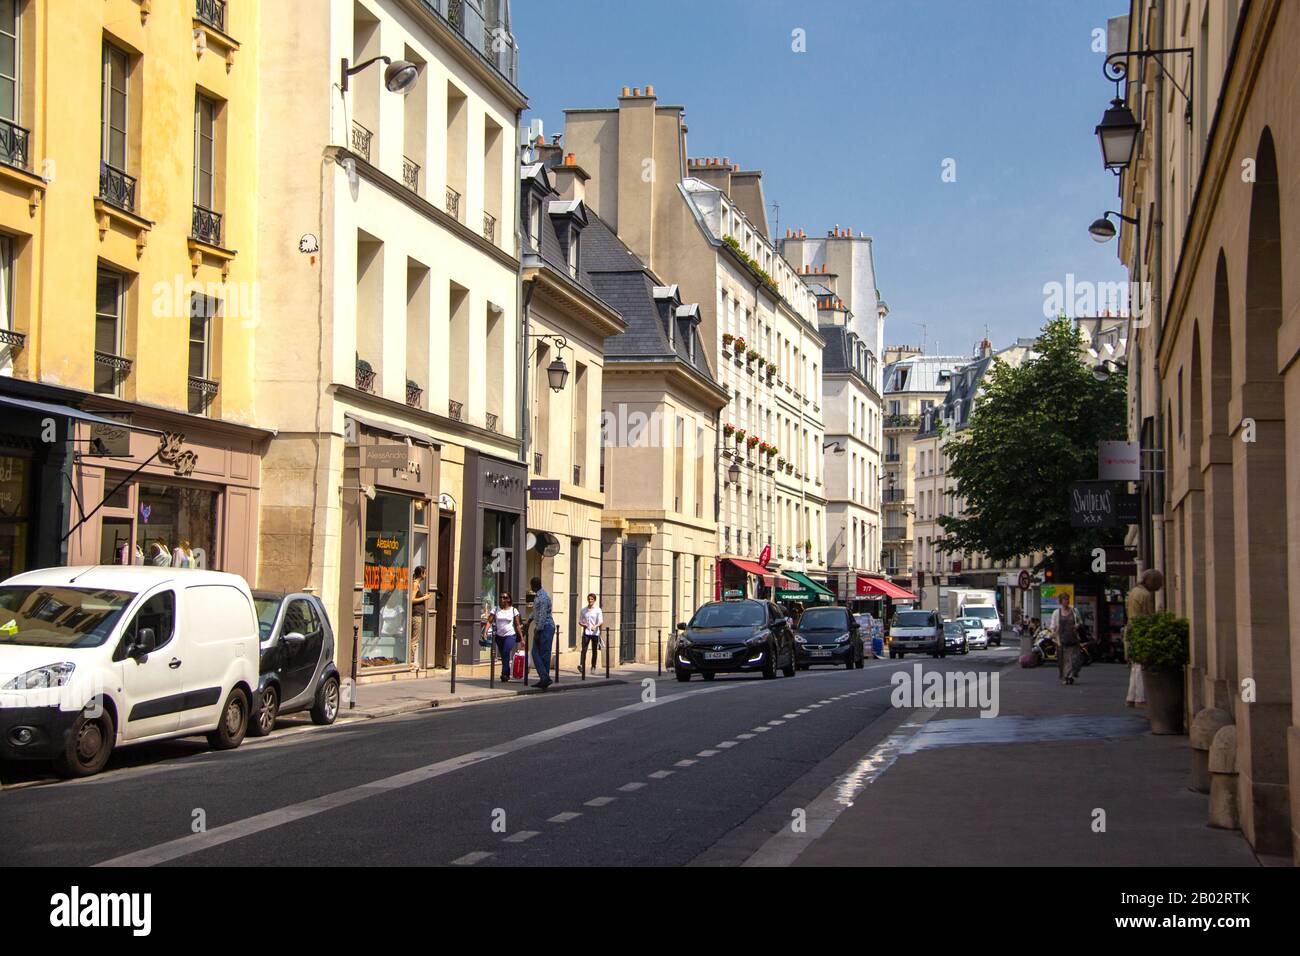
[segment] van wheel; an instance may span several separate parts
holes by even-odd
[[[218,727],[207,735],[208,744],[215,750],[223,750],[236,749],[242,742],[249,727],[249,704],[247,695],[241,688],[235,688],[231,692],[223,707]]]
[[[335,722],[339,711],[340,697],[340,686],[339,679],[335,676],[329,676],[318,691],[310,714],[314,723],[320,725],[329,725]]]
[[[91,776],[101,771],[108,761],[113,749],[115,740],[115,728],[113,720],[107,710],[102,710],[97,718],[90,716],[84,711],[78,717],[68,735],[62,751],[54,759],[54,769],[62,778],[77,778]]]
[[[261,695],[262,704],[250,725],[247,732],[254,737],[262,737],[267,735],[273,730],[278,713],[279,702],[277,687],[272,684],[264,688]]]

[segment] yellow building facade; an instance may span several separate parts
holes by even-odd
[[[0,573],[59,562],[155,563],[195,564],[252,575],[255,568],[258,461],[267,433],[253,428],[253,338],[261,319],[255,277],[257,181],[256,149],[258,4],[237,0],[101,0],[20,0],[0,5],[0,73],[15,76],[14,91],[0,106],[0,238],[6,297],[0,327],[0,469],[19,516],[0,532]]]

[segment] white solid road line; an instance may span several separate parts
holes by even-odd
[[[103,861],[96,866],[150,866],[168,862],[220,845],[351,804],[370,797],[418,784],[467,767],[590,729],[597,726],[679,700],[756,685],[741,683],[728,683],[695,691],[661,696],[649,701],[641,701],[504,742],[494,747],[461,755],[408,771],[222,825],[201,833],[191,834],[148,848]]]

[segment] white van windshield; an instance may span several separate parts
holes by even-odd
[[[96,647],[105,642],[125,608],[136,595],[130,592],[85,589],[55,586],[10,586],[0,586],[0,644],[72,648]]]
[[[969,605],[962,608],[964,616],[977,617],[986,620],[992,620],[997,618],[997,609],[991,606],[973,606]]]

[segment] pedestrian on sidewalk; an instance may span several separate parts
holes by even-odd
[[[423,644],[426,619],[426,605],[430,596],[427,588],[426,567],[421,565],[413,569],[411,586],[412,594],[412,615],[408,653],[408,663],[418,667],[420,651]]]
[[[579,625],[582,630],[582,649],[579,664],[583,666],[584,674],[586,669],[585,665],[587,650],[589,643],[591,648],[591,660],[590,669],[595,670],[597,666],[601,630],[604,626],[603,613],[597,602],[597,596],[590,592],[587,596],[587,604],[579,614]]]
[[[1072,685],[1082,665],[1078,619],[1076,611],[1071,607],[1069,593],[1059,593],[1059,606],[1053,613],[1050,624],[1050,628],[1055,637],[1057,645],[1058,669],[1062,685]]]
[[[541,578],[534,575],[529,583],[535,595],[530,623],[534,634],[532,657],[539,679],[536,686],[543,691],[552,684],[549,674],[552,645],[555,631],[555,623],[553,617],[551,595],[543,588]]]
[[[500,597],[501,605],[491,610],[489,622],[493,639],[496,644],[502,670],[500,677],[502,683],[509,683],[512,655],[517,641],[522,640],[520,611],[513,604],[510,593],[502,593]]]
[[[1126,613],[1127,619],[1124,634],[1125,657],[1130,660],[1130,678],[1126,699],[1126,707],[1146,706],[1141,665],[1131,661],[1129,654],[1128,636],[1134,621],[1155,613],[1155,592],[1159,591],[1163,585],[1163,574],[1157,569],[1148,569],[1143,574],[1138,585],[1131,589],[1126,599]]]

